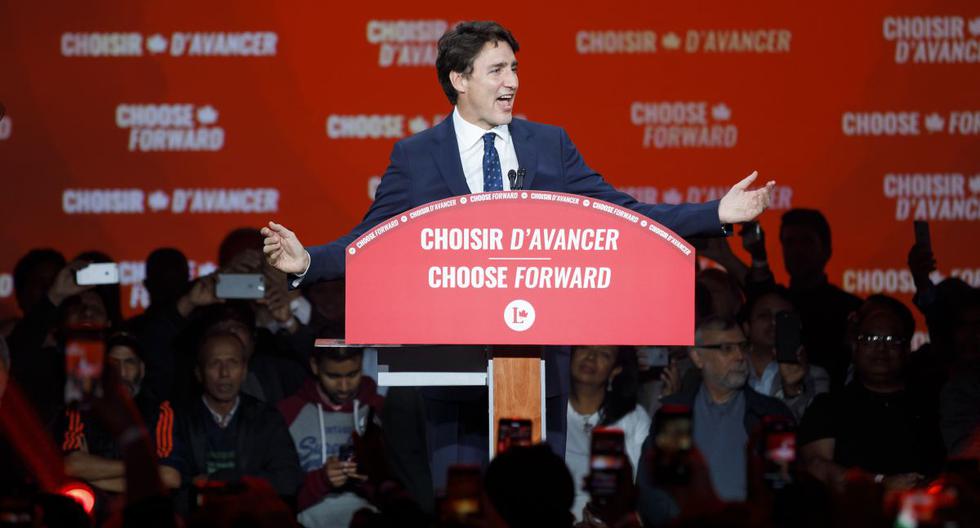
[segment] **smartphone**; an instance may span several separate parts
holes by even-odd
[[[931,250],[931,238],[929,225],[928,221],[916,220],[913,223],[915,238],[915,244],[917,245]]]
[[[743,245],[750,245],[759,241],[762,236],[762,232],[760,224],[754,220],[749,222],[744,222],[739,233],[740,236],[743,240]]]
[[[119,271],[117,263],[112,262],[108,263],[92,263],[81,269],[76,271],[75,278],[76,284],[81,285],[94,285],[115,284],[119,284]]]
[[[260,299],[264,297],[265,291],[264,276],[261,274],[233,274],[219,273],[215,293],[216,297],[223,299]]]
[[[355,451],[353,445],[348,443],[340,446],[338,453],[338,460],[346,462],[350,462],[354,460]]]
[[[480,517],[482,513],[481,502],[482,487],[480,467],[475,465],[453,465],[448,468],[446,495],[439,505],[439,513],[440,519],[443,523],[464,522],[470,519]]]
[[[802,324],[799,315],[794,312],[785,311],[776,313],[775,320],[775,338],[776,358],[777,362],[784,363],[799,363],[797,356],[797,351],[801,345],[801,334]]]
[[[764,468],[763,477],[771,489],[781,489],[792,482],[792,476],[790,470],[796,459],[796,431],[795,424],[790,418],[782,416],[763,416],[763,429],[758,450],[760,451],[764,461]]]
[[[690,478],[691,469],[689,461],[689,455],[693,442],[693,427],[692,408],[686,405],[668,404],[661,407],[656,414],[654,428],[654,443],[656,450],[653,462],[653,474],[654,482],[662,484],[686,484]]]
[[[600,427],[592,430],[589,470],[586,487],[593,502],[600,506],[611,498],[616,496],[622,488],[619,482],[623,470],[627,465],[624,432],[620,429]]]
[[[502,453],[513,446],[531,446],[533,441],[532,432],[533,434],[532,421],[528,419],[510,418],[501,418],[498,422],[498,438],[496,454]]]
[[[64,400],[66,404],[87,404],[103,395],[102,380],[105,361],[105,342],[102,330],[94,328],[78,328],[67,330],[65,336],[65,365],[66,381],[64,393]]]

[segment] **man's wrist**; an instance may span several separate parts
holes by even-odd
[[[305,277],[309,270],[312,263],[312,258],[308,251],[304,249],[305,260],[306,262],[304,269],[302,273],[296,274],[297,278],[301,278]]]

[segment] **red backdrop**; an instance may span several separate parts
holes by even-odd
[[[9,115],[0,125],[0,208],[4,221],[0,261],[0,315],[16,314],[10,274],[17,259],[31,247],[53,246],[70,257],[85,249],[100,248],[124,264],[123,281],[138,284],[146,255],[157,246],[176,246],[207,272],[223,235],[231,229],[275,219],[293,228],[306,244],[328,241],[354,224],[368,207],[374,178],[383,172],[393,143],[450,112],[433,70],[435,38],[456,20],[493,18],[510,28],[521,43],[518,112],[530,119],[564,126],[589,164],[617,186],[648,202],[710,199],[754,169],[779,183],[775,207],[762,218],[776,275],[785,281],[776,235],[780,212],[790,207],[815,207],[826,213],[834,231],[834,254],[829,267],[831,280],[862,296],[879,290],[908,299],[912,288],[904,264],[915,216],[930,220],[941,274],[980,283],[977,221],[980,216],[980,9],[974,1],[875,1],[806,5],[768,0],[748,7],[727,2],[495,3],[492,11],[427,1],[351,3],[327,2],[123,2],[79,3],[7,2],[0,4],[0,97]],[[123,287],[126,312],[142,309],[142,289]]]

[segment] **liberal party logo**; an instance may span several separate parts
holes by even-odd
[[[527,301],[518,299],[510,302],[506,307],[504,311],[504,321],[510,329],[519,332],[527,331],[535,322],[535,308]]]

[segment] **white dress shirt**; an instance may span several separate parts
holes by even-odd
[[[484,191],[483,159],[484,153],[484,145],[483,136],[490,131],[495,133],[495,146],[497,150],[502,172],[502,182],[503,190],[510,190],[509,171],[519,169],[518,160],[508,125],[500,125],[488,131],[468,122],[460,115],[457,106],[452,114],[452,118],[464,175],[469,189],[471,193],[479,193]],[[309,264],[302,274],[298,274],[292,282],[294,288],[299,287],[309,268]]]
[[[483,136],[489,132],[494,132],[496,136],[494,142],[498,155],[502,172],[503,190],[510,190],[510,184],[508,174],[511,169],[516,171],[519,167],[516,153],[508,125],[500,125],[488,131],[466,121],[459,113],[458,108],[455,108],[452,117],[464,175],[471,193],[484,192],[483,158],[484,154],[484,145]]]

